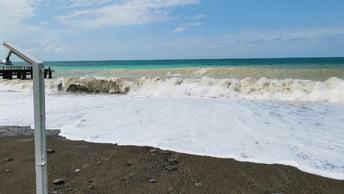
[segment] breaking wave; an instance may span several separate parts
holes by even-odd
[[[319,81],[296,79],[289,79],[281,80],[264,78],[256,79],[251,78],[237,79],[219,79],[204,77],[193,79],[189,79],[178,77],[167,78],[157,77],[143,77],[135,79],[119,78],[104,78],[84,77],[82,78],[58,78],[45,80],[46,88],[46,92],[52,92],[81,93],[85,94],[90,93],[101,93],[146,96],[162,96],[185,97],[189,96],[198,97],[223,98],[237,98],[248,99],[271,100],[282,100],[306,102],[319,102],[344,103],[344,80],[333,77],[323,81]],[[32,80],[0,80],[0,91],[15,91],[32,90]]]

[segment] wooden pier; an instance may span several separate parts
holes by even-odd
[[[32,66],[2,66],[4,67],[0,68],[0,77],[1,75],[3,79],[12,79],[14,78],[13,76],[18,79],[31,79],[33,78]],[[47,78],[47,75],[50,80],[52,77],[52,71],[49,66],[49,68],[44,70],[44,78]],[[29,75],[29,78],[28,77]]]

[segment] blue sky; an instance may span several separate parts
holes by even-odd
[[[19,46],[41,60],[46,61],[73,60],[117,60],[158,59],[233,58],[300,57],[344,57],[344,0],[338,0],[15,0],[0,0],[0,42],[9,41]],[[0,54],[3,58],[7,55],[8,49],[1,45]]]

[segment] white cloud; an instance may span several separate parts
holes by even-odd
[[[9,0],[0,0],[0,8],[1,12],[0,17],[0,28],[1,36],[7,40],[10,40],[15,37],[22,36],[23,36],[23,32],[22,34],[23,29],[30,31],[34,31],[38,30],[38,28],[30,26],[25,25],[22,21],[26,19],[35,16],[37,9],[38,3],[43,0],[17,0],[13,1]]]
[[[157,56],[162,59],[171,58],[244,58],[267,57],[287,57],[338,56],[342,56],[344,46],[340,44],[344,38],[344,25],[343,27],[329,28],[317,28],[301,29],[287,30],[265,31],[249,31],[238,33],[234,33],[221,36],[196,36],[184,38],[180,37],[153,45],[144,45],[145,47],[140,53],[142,57],[151,58],[157,58]],[[338,39],[337,43],[333,42]]]
[[[29,48],[31,49],[27,49],[26,52],[31,53],[32,53],[36,52],[40,50],[40,48]]]
[[[36,7],[38,2],[43,1],[41,0],[18,0],[14,1],[6,0],[0,0],[0,3],[1,17],[4,17],[10,19],[14,19],[18,20],[34,16],[35,15]],[[4,22],[3,20],[0,22]]]
[[[200,14],[195,16],[194,15],[193,19],[199,19],[204,18],[208,15],[202,14]]]
[[[45,48],[45,51],[49,52],[50,51],[53,49],[53,45],[49,45],[49,46]]]
[[[186,30],[186,28],[180,27],[177,28],[171,32],[181,32],[185,30]]]
[[[175,29],[171,32],[182,32],[186,30],[186,28],[184,27],[179,27]],[[200,22],[198,23],[188,23],[181,26],[198,26],[203,24]]]
[[[59,3],[60,1],[62,5],[63,3],[63,7],[68,8],[85,7],[87,7],[92,6],[96,4],[100,5],[105,4],[113,1],[111,0],[59,0]]]
[[[191,4],[196,4],[200,2],[200,0],[129,0],[121,4],[117,3],[106,6],[100,8],[77,11],[68,15],[62,15],[57,17],[59,22],[70,27],[87,29],[91,29],[98,28],[104,26],[127,25],[139,24],[143,24],[155,22],[160,22],[165,21],[171,19],[169,15],[170,11],[174,8],[178,6],[183,6]]]
[[[309,40],[322,38],[326,38],[336,36],[340,36],[344,37],[344,27],[335,27],[331,28],[317,28],[299,29],[285,30],[283,29],[275,31],[247,31],[236,34],[227,35],[223,37],[234,42],[248,43],[252,43],[265,42],[283,40],[291,41],[304,40]]]
[[[336,44],[333,40],[344,40],[344,25],[343,27],[325,28],[316,28],[300,29],[268,31],[247,31],[234,34],[230,34],[220,37],[206,38],[202,46],[214,51],[214,56],[222,54],[222,57],[226,57],[226,52],[229,57],[286,57],[313,56],[340,56],[343,48],[340,44]],[[329,49],[324,49],[325,44]]]
[[[39,32],[43,31],[43,28],[42,28],[38,26],[27,26],[26,25],[25,30],[35,32]]]
[[[198,23],[188,23],[183,26],[198,26],[204,24],[200,22],[196,22]]]
[[[40,22],[40,25],[44,25],[42,26],[47,25],[50,23],[46,22]]]
[[[41,45],[44,45],[49,43],[50,41],[51,40],[46,40],[42,42]]]
[[[55,48],[54,50],[55,52],[59,52],[62,51],[62,48]]]
[[[44,50],[47,52],[53,51],[56,52],[60,52],[64,49],[60,48],[56,48],[55,46],[51,45],[47,46]]]

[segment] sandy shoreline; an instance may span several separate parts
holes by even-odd
[[[271,165],[240,162],[234,160],[192,155],[157,149],[151,147],[121,146],[110,144],[99,144],[80,141],[71,141],[57,135],[59,130],[48,131],[47,142],[47,148],[54,149],[55,153],[48,153],[48,177],[50,193],[176,193],[344,193],[344,181],[326,178],[306,173],[293,167],[275,164]],[[0,130],[0,194],[11,193],[35,193],[34,154],[33,130],[28,127],[2,126]],[[55,179],[64,179],[65,183],[60,185],[55,185],[51,182]],[[150,183],[149,179],[155,179],[157,183]],[[9,157],[13,158],[13,161],[5,161]],[[175,163],[170,159],[177,159]]]

